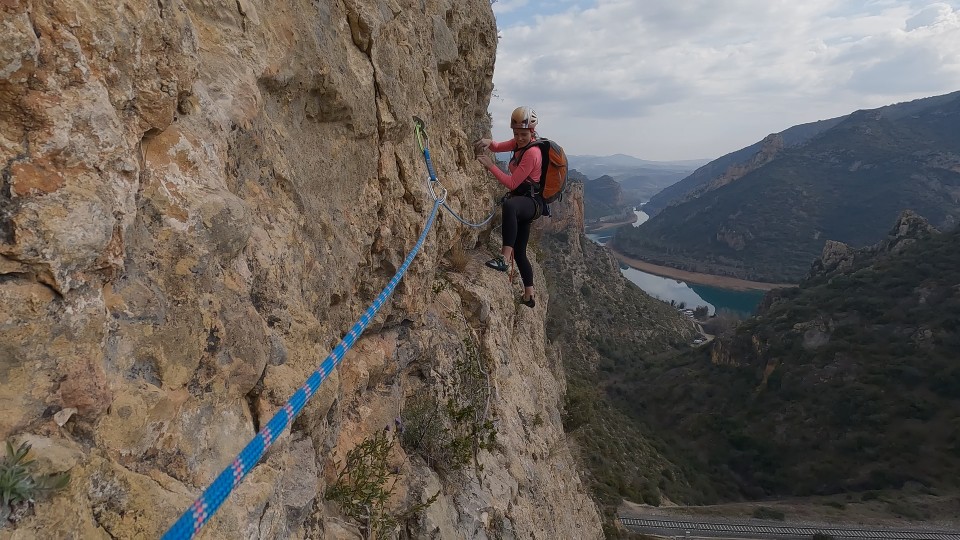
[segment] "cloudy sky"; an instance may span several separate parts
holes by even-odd
[[[490,110],[494,117],[494,138],[509,139],[509,113],[516,105],[532,105],[540,117],[540,134],[558,140],[570,154],[605,155],[623,153],[650,160],[714,158],[756,142],[768,134],[799,124],[842,115],[855,111],[960,90],[960,0],[923,1],[903,0],[848,1],[844,0],[497,0],[493,5],[500,35],[494,79],[495,88]]]

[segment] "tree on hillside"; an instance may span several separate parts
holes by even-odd
[[[703,325],[708,332],[718,337],[724,337],[732,334],[743,319],[741,315],[734,311],[722,308],[717,310],[716,315]]]

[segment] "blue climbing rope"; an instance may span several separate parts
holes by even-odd
[[[228,467],[223,470],[208,488],[204,491],[163,536],[163,540],[179,540],[192,539],[225,501],[236,487],[258,462],[276,439],[293,421],[300,413],[308,400],[315,394],[321,384],[339,364],[393,292],[424,243],[441,206],[463,224],[473,227],[482,227],[494,216],[493,212],[483,222],[474,224],[463,219],[446,204],[447,191],[438,180],[430,157],[424,123],[420,118],[414,117],[416,134],[429,172],[428,188],[435,201],[419,239],[391,280],[336,347],[306,381],[247,445]],[[433,188],[438,184],[443,191],[439,197]]]
[[[354,344],[393,292],[424,243],[446,194],[437,198],[418,241],[392,279],[380,293],[371,305],[319,367],[248,444],[228,467],[223,470],[215,480],[163,536],[163,540],[181,540],[193,538],[227,498],[233,490],[250,471],[285,428],[290,425],[329,374],[338,366],[347,352]]]
[[[417,141],[423,154],[429,175],[428,180],[428,188],[432,196],[437,200],[437,196],[434,191],[434,185],[440,184],[433,166],[429,150],[429,146],[425,123],[420,117],[414,116],[415,133],[417,137]],[[496,208],[482,221],[478,223],[473,223],[465,219],[450,207],[444,200],[441,204],[448,213],[461,223],[472,228],[482,228],[493,218],[496,213]]]

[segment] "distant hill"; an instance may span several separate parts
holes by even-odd
[[[654,216],[667,206],[724,174],[731,168],[747,162],[762,149],[764,141],[759,142],[721,157],[704,165],[685,178],[667,187],[653,196],[645,206],[644,210],[649,216]],[[785,147],[799,146],[822,132],[834,127],[851,115],[838,117],[794,126],[778,133]],[[957,96],[960,92],[956,92],[949,94],[919,99],[908,102],[885,106],[874,110],[890,119],[895,120],[915,114],[926,108],[947,103]]]
[[[960,222],[960,91],[949,95],[855,113],[804,129],[819,132],[800,143],[791,145],[784,134],[758,143],[749,158],[743,158],[698,186],[699,194],[667,207],[641,226],[621,229],[612,242],[616,249],[634,257],[678,268],[763,281],[784,282],[800,280],[827,240],[837,240],[860,248],[882,239],[890,222],[904,209],[914,210],[938,227],[948,229]]]
[[[682,160],[672,161],[656,161],[646,160],[623,154],[616,154],[605,156],[583,155],[568,155],[568,159],[580,170],[593,171],[599,168],[613,170],[620,169],[641,168],[678,171],[685,170],[693,170],[709,162],[709,159]]]
[[[584,183],[584,219],[590,220],[622,212],[625,203],[623,190],[620,184],[607,174],[599,178]]]
[[[690,174],[694,170],[708,161],[704,159],[660,162],[645,160],[622,154],[608,156],[568,155],[570,166],[578,170],[591,179],[608,176],[619,182],[624,190],[625,204],[637,205],[650,199],[653,195]]]
[[[716,340],[710,353],[694,353],[662,363],[647,361],[634,374],[624,372],[608,394],[619,397],[635,419],[653,427],[652,435],[666,437],[676,450],[673,461],[710,474],[715,491],[724,499],[817,495],[848,492],[874,493],[914,485],[929,493],[956,493],[960,486],[960,361],[960,231],[938,233],[915,215],[906,213],[880,244],[859,250],[831,242],[799,287],[769,292],[757,316],[743,323],[731,337]]]
[[[649,216],[654,216],[671,203],[723,174],[731,167],[747,162],[763,148],[764,141],[760,141],[750,146],[723,156],[704,165],[685,178],[665,188],[653,196],[645,206],[644,210]],[[846,117],[840,117],[804,124],[792,127],[778,134],[782,140],[785,146],[793,146],[803,143],[819,133],[836,125]]]
[[[584,182],[588,184],[597,179],[605,177],[618,183],[620,187],[616,202],[602,197],[598,198],[593,196],[592,191],[613,188],[605,183],[588,190],[584,200],[586,219],[593,219],[620,214],[626,209],[641,205],[666,187],[689,175],[694,170],[708,161],[707,159],[670,161],[650,161],[623,154],[615,154],[610,156],[568,155],[569,168],[583,175]],[[505,164],[510,158],[510,153],[497,153],[497,159]]]

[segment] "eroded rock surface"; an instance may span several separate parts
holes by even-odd
[[[497,35],[488,1],[398,1],[277,2],[169,0],[129,2],[10,0],[0,4],[0,334],[0,438],[30,441],[44,470],[71,470],[71,486],[2,533],[13,538],[158,538],[311,373],[402,264],[433,206],[410,120],[415,114],[428,121],[433,159],[454,209],[471,218],[484,216],[499,190],[474,161],[470,142],[485,134]],[[358,538],[360,527],[322,497],[346,452],[392,421],[412,392],[441,393],[464,339],[476,343],[488,368],[498,447],[477,454],[483,472],[442,475],[397,445],[397,509],[440,491],[439,499],[406,525],[408,533],[445,538],[600,537],[599,518],[577,477],[559,422],[563,375],[544,351],[543,310],[517,310],[505,279],[471,270],[482,258],[478,233],[441,214],[421,253],[360,343],[202,532],[208,538]],[[445,256],[457,244],[470,250],[473,267],[439,273]]]

